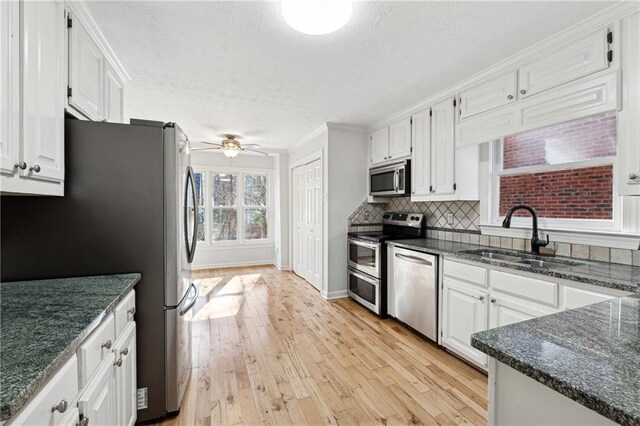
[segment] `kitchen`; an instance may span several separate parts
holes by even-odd
[[[308,2],[85,2],[84,1],[0,2],[2,119],[0,127],[1,170],[0,419],[7,424],[262,423],[305,424],[342,423],[637,424],[640,420],[638,381],[640,300],[640,7],[637,2]]]

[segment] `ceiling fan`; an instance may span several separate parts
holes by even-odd
[[[245,153],[253,155],[268,156],[268,153],[256,149],[263,148],[257,144],[246,144],[242,145],[238,142],[239,136],[227,134],[220,144],[202,141],[203,144],[213,146],[210,148],[197,148],[192,151],[221,150],[224,155],[231,158],[236,156],[240,153]]]

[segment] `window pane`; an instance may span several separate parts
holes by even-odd
[[[213,185],[212,192],[212,197],[213,207],[231,207],[236,206],[237,190],[236,183],[237,185],[237,176],[233,174],[213,173],[212,180]]]
[[[244,180],[244,190],[245,206],[267,206],[267,176],[263,175],[245,175]]]
[[[237,213],[236,209],[222,208],[214,208],[212,211],[212,235],[211,237],[213,241],[220,241],[237,240]]]
[[[549,172],[504,176],[500,176],[500,216],[504,216],[510,208],[517,204],[528,204],[535,209],[540,217],[553,218],[580,219],[593,219],[608,220],[612,219],[613,170],[612,164],[603,166],[564,170]],[[529,212],[517,211],[514,216],[528,216]]]
[[[198,220],[197,227],[198,225],[197,235],[198,241],[205,241],[205,214],[206,216],[205,207],[205,201],[204,174],[201,172],[195,172],[194,175],[195,179],[196,201],[196,206],[198,210]]]
[[[616,113],[612,112],[580,119],[545,128],[505,137],[503,141],[503,170],[529,166],[534,166],[564,163],[616,155],[616,141],[617,131]]]
[[[259,208],[249,209],[249,208],[245,210],[245,239],[267,239],[267,210],[264,208]]]

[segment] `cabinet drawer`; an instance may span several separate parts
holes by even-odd
[[[98,367],[101,361],[108,356],[112,356],[112,347],[115,342],[114,321],[114,315],[110,314],[103,321],[79,347],[77,351],[78,356],[80,387],[84,387],[93,375]]]
[[[615,298],[615,296],[591,291],[567,286],[562,286],[563,304],[563,308],[570,309],[581,307]]]
[[[487,288],[487,268],[461,263],[449,260],[445,260],[444,265],[444,274],[472,284]]]
[[[76,355],[73,355],[71,359],[66,363],[62,367],[44,387],[31,400],[8,424],[11,425],[56,425],[61,423],[65,419],[76,400],[78,392],[78,361]],[[57,410],[52,413],[52,407],[61,403],[63,400],[67,402],[68,407],[63,414]]]
[[[128,324],[134,321],[135,309],[135,291],[132,290],[117,306],[115,310],[115,340],[119,337],[124,330]]]
[[[536,279],[524,276],[518,275],[492,270],[491,273],[491,284],[493,289],[505,293],[515,295],[521,298],[539,302],[551,306],[558,307],[558,284],[551,282]]]

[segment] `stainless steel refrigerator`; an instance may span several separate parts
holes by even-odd
[[[199,289],[192,283],[190,266],[197,244],[194,176],[190,166],[189,141],[177,125],[133,119],[131,125],[67,119],[65,125],[65,197],[1,196],[1,278],[3,282],[19,280],[140,272],[143,279],[135,286],[138,357],[137,363],[139,398],[138,421],[146,421],[179,411],[191,369],[191,326],[184,316],[195,305]]]

